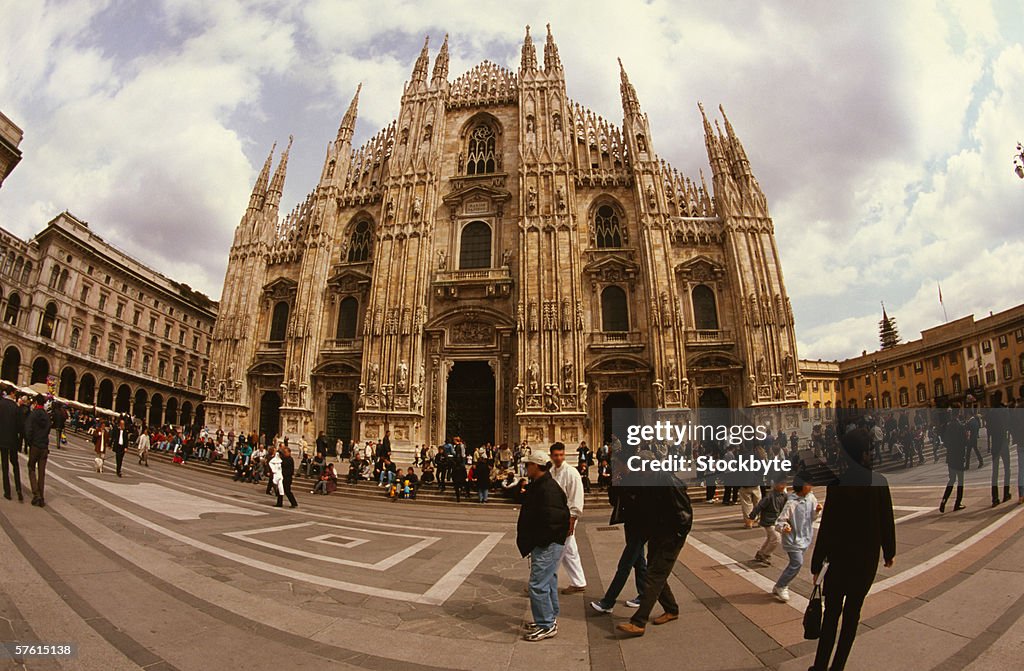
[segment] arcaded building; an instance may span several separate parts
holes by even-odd
[[[0,378],[21,386],[43,382],[59,397],[131,415],[150,424],[197,425],[203,424],[203,391],[217,304],[208,297],[136,260],[104,240],[85,222],[64,211],[27,241],[0,228]]]
[[[286,215],[279,210],[288,157],[287,148],[274,169],[272,149],[235,233],[214,336],[207,414],[210,425],[311,439],[322,429],[332,438],[377,439],[388,429],[398,450],[460,434],[471,444],[528,440],[534,445],[606,438],[613,407],[652,408],[660,415],[680,417],[695,407],[752,406],[775,409],[803,406],[792,313],[766,201],[735,130],[724,115],[711,121],[693,106],[694,132],[704,131],[710,175],[683,176],[658,155],[656,137],[625,69],[621,70],[622,123],[605,120],[566,95],[566,76],[549,29],[541,60],[527,29],[517,72],[486,61],[450,80],[447,37],[432,64],[426,44],[402,93],[399,116],[360,147],[352,147],[359,95],[358,89],[329,147],[318,184]]]

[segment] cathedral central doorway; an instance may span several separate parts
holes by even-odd
[[[342,393],[336,393],[331,395],[327,402],[326,436],[328,440],[328,454],[336,457],[336,442],[339,438],[346,444],[352,439],[353,405],[350,395]]]
[[[457,435],[462,437],[464,443],[474,450],[485,442],[495,442],[495,414],[496,410],[495,377],[489,364],[485,361],[456,361],[453,366],[448,378],[445,435],[448,439]]]
[[[262,394],[260,402],[259,429],[259,433],[266,436],[267,439],[271,439],[277,435],[280,430],[280,412],[281,398],[279,392],[267,391]]]
[[[610,443],[614,428],[613,424],[615,415],[619,417],[621,423],[636,424],[639,417],[635,400],[632,394],[625,392],[615,392],[607,395],[602,403],[602,416],[603,434],[602,438],[605,443]],[[620,441],[624,442],[625,436],[617,435]]]

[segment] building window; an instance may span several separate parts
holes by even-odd
[[[139,310],[135,310],[133,315],[133,319],[132,320],[133,326],[138,326],[141,318],[141,311]]]
[[[99,300],[98,307],[99,311],[104,311],[107,302],[108,296],[101,293]]]
[[[901,387],[898,392],[899,404],[901,407],[905,407],[909,405],[909,393],[907,387]]]
[[[99,338],[96,334],[90,337],[89,354],[92,356],[97,356],[98,352]]]
[[[157,321],[156,317],[151,316],[149,322],[149,331],[151,334],[155,334]]]
[[[195,370],[190,368],[187,371],[186,386],[190,387],[194,386]]]
[[[996,382],[996,375],[995,371],[990,369],[985,372],[985,379],[987,384],[991,384]]]
[[[81,330],[77,327],[72,329],[69,343],[69,347],[74,350],[77,350],[80,344]]]
[[[701,284],[693,287],[691,294],[691,298],[693,305],[695,326],[697,330],[718,330],[719,326],[717,315],[717,311],[715,295],[712,289],[706,285]]]
[[[370,257],[371,247],[370,224],[365,220],[360,220],[355,226],[350,237],[349,247],[347,259],[349,263],[360,263],[368,261]]]
[[[45,308],[41,322],[40,331],[40,337],[52,340],[55,328],[57,315],[57,305],[53,302],[49,302]]]
[[[358,302],[354,297],[348,296],[340,302],[339,307],[336,331],[336,338],[342,340],[351,339],[355,338],[357,323]]]
[[[60,275],[60,269],[58,265],[54,265],[51,270],[50,279],[49,277],[48,287],[52,289],[56,289],[59,281]]]
[[[919,383],[916,388],[916,394],[918,403],[924,403],[927,399],[927,392],[926,387],[923,383]]]
[[[1020,328],[1015,330],[1014,334],[1016,342],[1024,342],[1024,328]]]
[[[817,380],[813,380],[811,386],[812,392],[818,392],[819,390],[819,383]]]
[[[126,350],[125,361],[125,366],[131,369],[134,363],[135,353],[134,349],[130,348]]]
[[[984,340],[982,343],[982,349],[983,353],[989,353],[992,351],[991,340]]]
[[[142,361],[142,371],[144,374],[148,374],[150,370],[151,362],[151,355],[144,353]]]
[[[966,349],[966,355],[967,359],[973,359],[974,357],[974,353],[973,346],[968,345]]]
[[[1004,334],[999,336],[998,340],[1000,349],[1008,347],[1008,336]]]
[[[620,218],[612,206],[608,205],[602,205],[597,209],[594,219],[594,240],[596,248],[620,248],[625,246],[627,237]]]
[[[870,385],[872,381],[871,378],[871,374],[866,374],[864,380],[865,385]]]
[[[905,368],[903,365],[899,365],[897,370],[899,379],[900,378],[905,378]]]
[[[939,369],[941,364],[940,357],[935,355],[932,359],[932,365],[933,369]]]
[[[28,285],[30,273],[32,269],[32,262],[26,262],[22,271],[21,278],[21,282]]]
[[[182,345],[184,344],[184,342],[186,334],[184,330],[179,330],[179,334],[178,343]]]
[[[827,380],[823,382],[823,391],[827,393],[831,391],[831,382]]]
[[[4,315],[4,322],[11,326],[16,326],[19,318],[21,306],[21,300],[20,295],[16,293],[12,293],[8,299],[8,303]]]
[[[115,310],[115,319],[122,319],[124,311],[126,304],[122,302],[119,302]]]
[[[459,261],[459,269],[465,269],[491,268],[491,227],[484,222],[474,221],[463,228],[461,234]]]
[[[958,359],[957,352],[954,351],[949,354],[949,363],[952,365],[956,365],[958,361]]]
[[[933,382],[933,397],[938,398],[944,396],[944,384],[942,379],[935,379]]]
[[[959,374],[954,374],[951,379],[952,383],[952,392],[954,395],[962,393],[962,383],[961,378]]]
[[[208,357],[209,356],[211,352],[211,342],[207,340],[205,347],[205,353]]]
[[[171,326],[169,323],[164,325],[164,331],[163,336],[166,340],[170,338]]]
[[[973,388],[978,386],[979,380],[978,376],[976,375],[969,375],[969,385]]]
[[[158,363],[158,378],[164,379],[166,375],[166,361],[160,360]]]
[[[882,371],[881,372],[881,379],[884,383],[888,381],[888,370],[884,370]]]
[[[915,373],[919,373],[923,372],[923,370],[924,366],[922,361],[915,361],[914,364],[914,371]]]
[[[887,409],[892,407],[891,395],[888,391],[884,391],[881,396],[881,407]]]
[[[605,288],[601,295],[602,317],[602,331],[607,332],[625,332],[629,330],[629,319],[627,297],[622,288],[613,285]]]
[[[91,286],[85,285],[81,288],[80,297],[80,303],[86,304],[88,301]]]
[[[1009,380],[1013,375],[1012,365],[1009,358],[1005,358],[1002,362],[1002,368],[1004,380]]]
[[[274,342],[282,342],[285,338],[287,325],[289,314],[289,304],[285,301],[279,301],[273,308],[271,324],[269,336],[269,341]]]
[[[197,335],[193,335],[192,344],[192,348],[194,351],[198,351],[199,347],[199,336]]]
[[[173,367],[172,382],[176,384],[179,382],[181,369],[180,365],[176,364]]]
[[[114,342],[111,342],[108,347],[108,357],[107,355],[108,362],[114,362],[117,355],[118,349],[118,344]]]
[[[492,128],[486,124],[480,124],[474,128],[470,135],[467,154],[466,174],[471,175],[491,173],[496,172],[496,137]]]

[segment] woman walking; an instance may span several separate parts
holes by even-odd
[[[151,446],[149,431],[148,427],[144,427],[137,440],[137,447],[139,464],[148,467],[148,452]]]

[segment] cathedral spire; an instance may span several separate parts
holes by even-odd
[[[429,61],[429,34],[426,38],[420,54],[415,64],[412,75],[411,84],[414,85],[418,83],[426,84],[426,80]]]
[[[348,141],[350,142],[353,136],[357,117],[358,105],[359,97],[361,89],[361,83],[359,83],[355,93],[344,115],[339,128],[336,141],[339,144]]]
[[[562,67],[557,46],[553,38],[551,30],[550,23],[547,23],[547,35],[544,50],[544,71],[561,71]]]
[[[293,136],[290,135],[288,144],[282,155],[274,174],[267,192],[267,202],[272,208],[276,209],[279,205],[282,193],[287,169],[287,165],[290,151],[293,141]]]
[[[627,74],[622,63],[621,58],[617,58],[620,66],[620,89],[624,114],[627,118],[632,115],[640,115],[640,104],[634,87],[630,82]]]
[[[436,59],[433,71],[431,84],[434,85],[447,81],[449,62],[448,34],[446,32],[443,42]]]
[[[723,117],[726,131],[726,137],[730,146],[732,154],[732,158],[738,163],[739,172],[742,174],[750,174],[749,163],[745,151],[734,130],[726,114],[723,106],[719,104],[719,109]]]
[[[537,69],[537,61],[536,50],[530,34],[530,26],[527,25],[524,39],[521,51],[521,70],[523,73],[530,72],[535,72]]]
[[[249,208],[250,211],[261,209],[266,197],[268,187],[270,170],[274,153],[276,149],[276,141],[272,147],[260,172],[255,183],[251,194]]]

